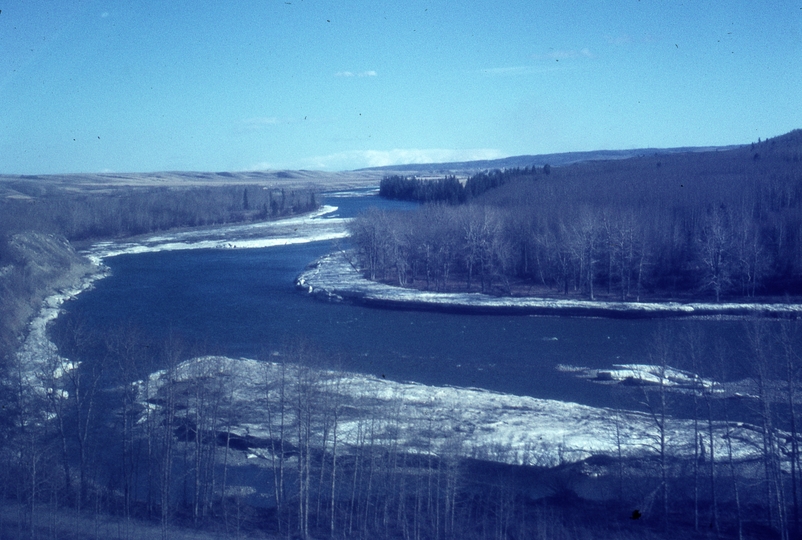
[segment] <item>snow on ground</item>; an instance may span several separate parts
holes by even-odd
[[[654,385],[662,385],[671,389],[684,389],[711,390],[715,392],[723,392],[721,384],[711,379],[704,378],[692,372],[672,367],[646,364],[613,364],[611,368],[595,369],[561,364],[556,367],[558,371],[575,373],[579,377],[603,383],[616,383],[625,382],[633,384]]]
[[[88,249],[86,253],[91,259],[97,262],[103,259],[120,255],[172,250],[203,249],[240,249],[269,247],[343,238],[347,236],[346,226],[347,220],[343,218],[325,218],[326,215],[336,212],[337,206],[325,205],[314,213],[272,221],[207,228],[149,236],[132,241],[120,242],[115,241],[99,242]]]
[[[398,447],[412,453],[461,456],[503,463],[548,466],[579,461],[594,455],[637,457],[657,454],[658,433],[654,419],[646,413],[590,407],[574,403],[505,394],[475,388],[439,387],[407,382],[395,382],[367,375],[300,368],[296,365],[208,356],[182,362],[171,374],[163,371],[152,374],[148,385],[140,384],[140,400],[153,410],[169,383],[185,385],[195,379],[224,381],[233,391],[233,400],[228,406],[238,421],[231,427],[228,418],[220,417],[219,426],[238,436],[267,440],[278,431],[277,396],[280,385],[284,380],[284,395],[290,404],[286,423],[292,425],[300,380],[306,384],[305,396],[321,406],[314,415],[338,407],[338,452],[346,452],[359,442]],[[727,455],[727,437],[732,441],[734,457],[744,460],[758,458],[761,438],[758,430],[745,424],[717,422],[714,427],[714,449],[717,455]],[[694,454],[694,421],[668,418],[666,430],[670,455],[691,458]],[[251,457],[269,458],[269,451],[264,446],[246,450]],[[190,404],[179,412],[192,416],[194,407]],[[709,439],[706,431],[700,435],[709,453]],[[273,408],[272,420],[266,405],[268,398]],[[317,440],[318,448],[325,442]]]
[[[476,293],[438,293],[387,285],[368,280],[357,269],[351,255],[343,251],[320,258],[309,266],[296,280],[297,286],[317,295],[333,300],[347,299],[378,305],[394,305],[398,307],[432,307],[444,309],[488,310],[511,311],[526,313],[561,313],[579,316],[608,316],[631,317],[743,315],[754,314],[789,316],[802,315],[802,304],[714,303],[681,303],[615,302],[551,299],[528,297],[499,297]]]
[[[345,197],[349,198],[360,197],[377,196],[380,190],[377,186],[376,188],[357,190],[352,190],[333,192],[327,192],[326,194],[327,198],[338,198]]]
[[[103,278],[107,275],[106,270],[100,266],[97,272],[85,276],[74,287],[60,291],[44,299],[39,313],[29,322],[25,338],[17,353],[20,369],[21,384],[37,392],[47,392],[51,390],[54,381],[76,367],[76,364],[60,356],[56,346],[49,338],[47,331],[48,325],[61,313],[61,305],[66,301],[91,288],[96,280]]]

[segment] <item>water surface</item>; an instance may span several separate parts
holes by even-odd
[[[294,288],[294,279],[308,263],[338,247],[330,241],[260,249],[173,251],[118,256],[106,260],[114,275],[98,282],[95,288],[64,305],[70,315],[100,333],[110,333],[123,326],[138,328],[155,342],[177,335],[192,346],[186,354],[205,352],[238,357],[268,357],[300,342],[321,353],[324,365],[373,374],[400,381],[409,380],[428,384],[478,387],[513,394],[574,401],[592,405],[613,405],[609,387],[581,380],[555,369],[559,363],[601,368],[617,363],[648,363],[654,334],[661,325],[676,328],[689,324],[700,324],[710,337],[720,336],[733,341],[741,326],[739,322],[711,321],[637,320],[462,314],[390,310],[321,302]],[[336,217],[349,217],[373,204],[402,209],[411,205],[384,201],[375,197],[330,197],[326,202],[340,207]],[[71,353],[88,356],[99,353],[88,350]]]

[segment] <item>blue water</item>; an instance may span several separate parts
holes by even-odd
[[[185,354],[212,353],[238,357],[278,358],[273,354],[302,343],[317,352],[322,365],[373,374],[395,380],[410,380],[429,384],[479,387],[509,393],[603,405],[613,404],[609,387],[597,385],[554,369],[558,363],[604,368],[616,363],[647,363],[652,338],[659,325],[679,326],[688,322],[518,316],[468,315],[378,309],[319,301],[294,288],[294,279],[310,261],[333,250],[332,241],[307,244],[247,250],[208,250],[164,252],[119,256],[106,260],[114,275],[98,282],[95,288],[64,305],[69,315],[97,333],[110,335],[122,326],[137,328],[156,344],[175,335],[191,345]],[[354,215],[373,203],[399,209],[410,208],[409,203],[392,203],[365,196],[352,198],[332,198],[325,202],[340,206],[339,216]],[[738,322],[697,321],[712,335],[732,336],[739,330]],[[89,357],[98,352],[79,349],[69,354]]]

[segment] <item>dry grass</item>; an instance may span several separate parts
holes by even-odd
[[[29,188],[32,184],[42,188],[53,188],[73,192],[95,193],[109,191],[116,188],[179,187],[207,187],[229,185],[257,185],[267,187],[293,189],[312,188],[322,190],[343,190],[376,186],[385,172],[381,171],[328,172],[316,171],[259,171],[255,172],[183,172],[70,174],[50,175],[0,175],[0,198],[32,198],[29,189],[18,191],[19,186],[24,185]]]

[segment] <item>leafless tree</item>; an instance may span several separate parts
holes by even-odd
[[[720,302],[722,293],[726,291],[731,281],[733,271],[732,262],[732,236],[729,212],[722,208],[717,208],[710,211],[705,218],[699,242],[700,250],[700,261],[704,271],[703,287],[712,290],[715,295],[716,302]]]
[[[661,516],[664,530],[667,530],[669,522],[669,470],[670,466],[669,443],[670,445],[668,423],[670,418],[669,411],[668,369],[673,359],[673,348],[671,344],[674,338],[665,327],[660,327],[655,334],[650,356],[650,364],[656,368],[657,383],[654,389],[643,388],[644,404],[654,424],[655,432],[653,447],[657,451],[660,473],[660,483],[658,487],[661,497],[662,509]]]
[[[776,400],[777,389],[775,385],[777,379],[775,371],[774,356],[771,347],[770,330],[766,321],[754,319],[744,325],[744,331],[748,344],[753,377],[757,392],[758,412],[762,437],[763,465],[765,477],[765,499],[769,522],[778,529],[782,538],[787,538],[788,534],[786,512],[785,493],[782,478],[781,453],[780,444],[775,427],[773,404]]]

